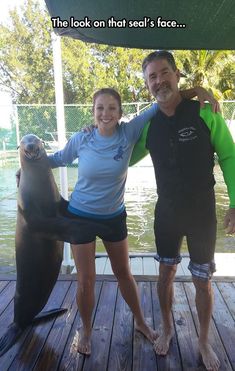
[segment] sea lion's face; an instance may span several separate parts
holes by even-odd
[[[20,152],[21,156],[30,160],[36,160],[40,159],[45,152],[44,148],[43,143],[40,138],[35,135],[31,134],[26,134],[21,140],[19,148],[20,148]]]

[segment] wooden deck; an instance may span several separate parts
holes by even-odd
[[[172,314],[174,318],[175,334],[171,344],[169,354],[165,357],[156,356],[150,343],[139,333],[134,330],[132,314],[120,295],[117,283],[113,276],[97,276],[96,287],[96,301],[93,319],[92,355],[88,358],[76,353],[77,329],[82,325],[75,301],[76,285],[76,275],[66,275],[59,278],[46,307],[48,309],[55,307],[65,307],[69,310],[62,316],[27,329],[15,346],[10,349],[0,360],[0,371],[19,370],[24,371],[28,370],[54,371],[58,370],[109,371],[163,371],[168,370],[181,371],[204,370],[200,360],[197,347],[198,322],[194,302],[194,288],[192,283],[186,276],[183,280],[178,278],[174,283],[175,299]],[[234,350],[235,338],[235,281],[231,279],[225,282],[218,277],[213,283],[215,294],[215,304],[213,318],[210,330],[210,340],[212,345],[219,357],[221,364],[220,370],[226,371],[235,370],[235,354]],[[156,277],[146,276],[136,276],[140,293],[141,303],[145,317],[150,326],[157,328],[160,321],[160,312],[158,299],[156,293]],[[15,278],[9,275],[0,277],[0,337],[5,332],[13,317],[13,299],[15,284]]]

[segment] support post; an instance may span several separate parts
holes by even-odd
[[[61,48],[60,37],[53,33],[52,34],[53,56],[54,77],[55,87],[56,112],[58,139],[59,149],[63,148],[66,143],[65,117],[64,112],[64,101],[63,86],[62,67]],[[60,173],[61,194],[67,201],[68,197],[68,189],[67,168],[62,167],[59,169]],[[70,244],[66,242],[64,244],[64,253],[62,266],[64,267],[66,271],[66,267],[71,265]]]

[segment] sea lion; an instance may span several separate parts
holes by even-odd
[[[56,185],[46,152],[44,148],[43,143],[36,135],[28,134],[22,138],[19,148],[20,152],[21,169],[18,193],[18,202],[17,219],[15,240],[17,277],[16,288],[14,299],[14,321],[0,340],[0,356],[4,354],[17,340],[23,331],[35,318],[46,304],[57,279],[59,274],[63,256],[63,240],[74,244],[79,236],[79,229],[77,219],[70,219],[63,216],[63,211],[67,203],[61,196]],[[46,312],[42,312],[38,317],[43,318],[64,312],[66,310],[61,308]],[[86,230],[86,225],[84,221],[84,230]],[[94,223],[94,230],[96,230],[96,223]]]

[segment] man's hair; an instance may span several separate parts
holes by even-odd
[[[173,56],[171,53],[165,50],[160,50],[162,51],[156,51],[151,53],[143,60],[142,67],[143,74],[145,75],[145,72],[148,65],[150,63],[153,61],[163,59],[167,60],[167,61],[175,72],[177,69],[174,57]]]

